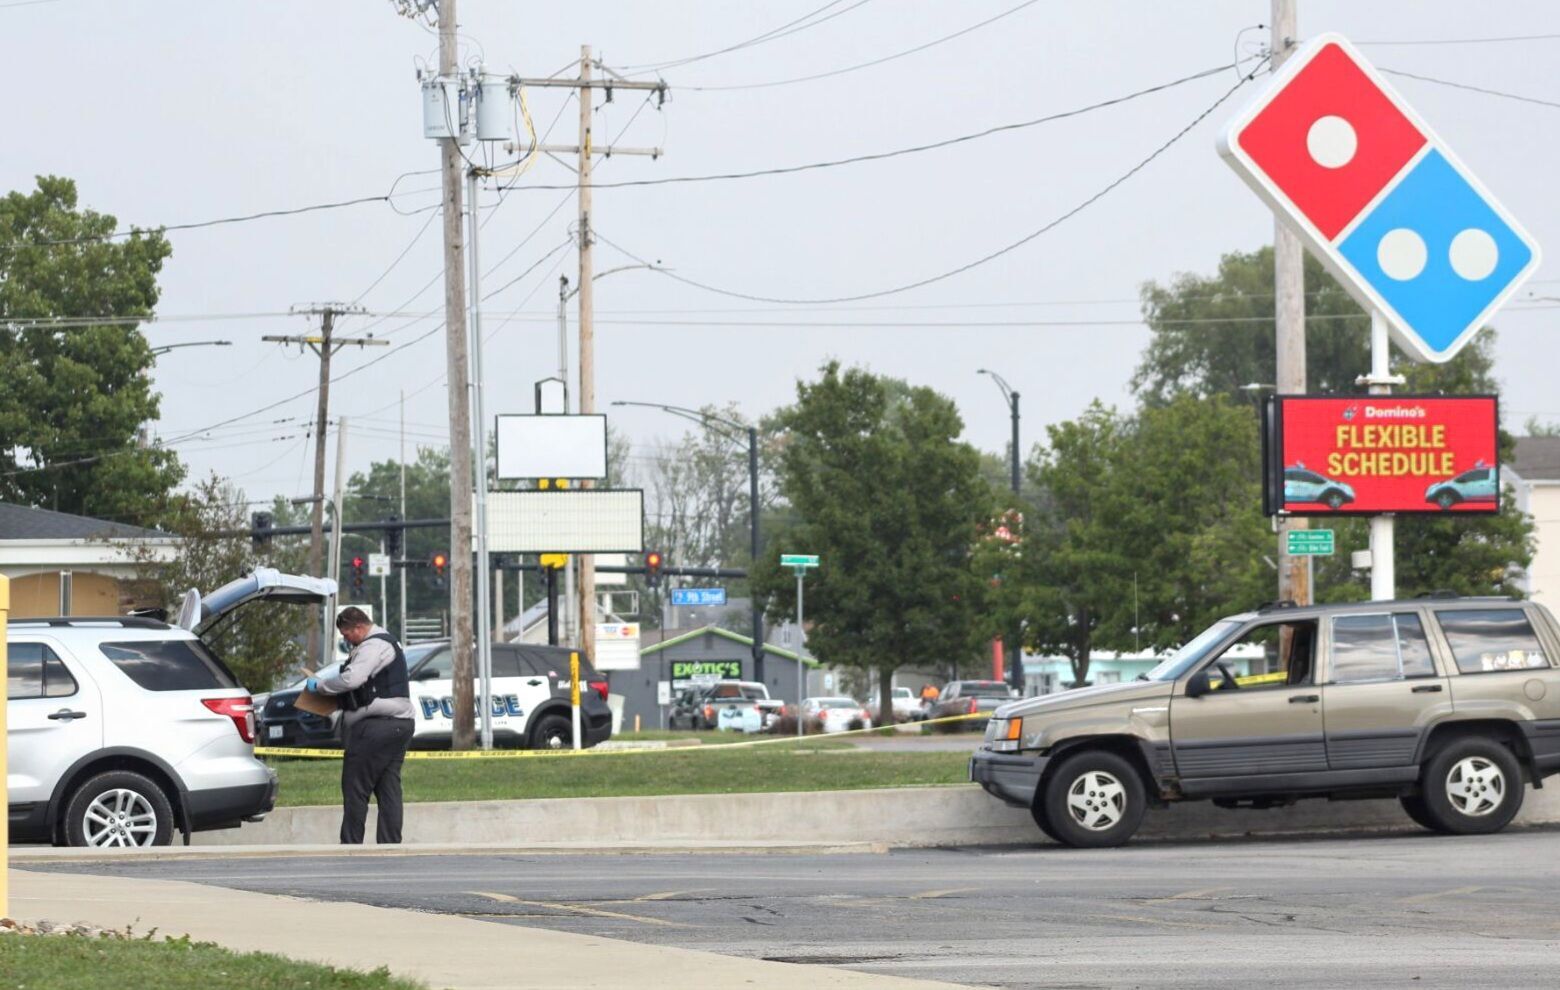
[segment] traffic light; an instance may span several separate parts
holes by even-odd
[[[658,587],[661,577],[661,573],[664,561],[663,556],[659,551],[650,551],[645,554],[644,559],[648,587]]]
[[[403,530],[397,526],[387,526],[384,532],[384,540],[387,554],[391,557],[392,561],[400,560],[403,542]],[[387,523],[397,524],[401,521],[398,516],[393,515],[388,518]]]
[[[365,571],[366,559],[360,555],[356,555],[351,560],[351,585],[354,598],[360,598],[364,592]]]
[[[429,563],[433,576],[433,585],[437,588],[444,588],[446,584],[446,573],[448,565],[448,554],[444,551],[436,551],[430,555]]]
[[[273,527],[274,519],[272,512],[252,512],[251,521],[251,533],[253,549],[258,552],[264,548],[272,538],[270,531]]]

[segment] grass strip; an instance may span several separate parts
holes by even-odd
[[[156,988],[160,990],[209,990],[213,988],[241,988],[251,990],[419,990],[424,984],[393,977],[384,969],[365,972],[296,961],[265,953],[239,954],[209,943],[197,943],[184,938],[155,941],[144,938],[130,940],[50,935],[0,935],[0,986],[70,990],[124,990],[128,987]]]
[[[403,792],[408,802],[775,792],[803,792],[955,784],[967,781],[967,752],[904,753],[900,752],[845,751],[809,740],[796,745],[740,749],[703,747],[580,759],[537,759],[506,761],[407,762],[403,770]],[[340,762],[278,759],[270,761],[279,774],[279,806],[327,805],[340,803]]]

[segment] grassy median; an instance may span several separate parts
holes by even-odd
[[[384,970],[363,972],[299,962],[264,953],[238,954],[214,945],[179,939],[168,941],[102,939],[79,936],[0,935],[0,984],[7,988],[48,988],[52,990],[121,990],[138,987],[166,990],[206,990],[223,986],[253,990],[418,990],[423,984],[392,977]]]
[[[623,755],[550,756],[479,760],[408,760],[403,771],[404,796],[408,802],[771,792],[801,792],[953,784],[965,782],[968,754],[959,752],[900,753],[862,751],[832,740],[807,740],[794,743],[747,748],[712,746]],[[335,804],[340,801],[339,760],[272,758],[280,779],[280,806]]]

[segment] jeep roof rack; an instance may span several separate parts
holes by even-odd
[[[1299,608],[1298,603],[1292,599],[1282,599],[1263,603],[1256,608],[1257,613],[1264,613],[1280,609],[1291,608]]]
[[[117,625],[124,628],[169,629],[166,623],[149,618],[137,616],[66,616],[64,617],[37,617],[15,618],[7,620],[9,625],[39,625],[51,627],[68,627],[78,625]]]

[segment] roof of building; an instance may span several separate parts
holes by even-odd
[[[1524,480],[1560,480],[1560,437],[1518,437],[1516,441],[1514,456],[1510,464],[1511,469]]]
[[[641,648],[641,655],[656,653],[680,644],[708,635],[714,635],[742,645],[751,649],[753,642],[752,638],[714,625],[709,625],[669,638],[650,646]],[[766,653],[786,659],[799,660],[811,666],[818,666],[819,662],[812,658],[802,658],[795,652],[766,643],[763,647]]]
[[[98,538],[121,539],[174,539],[174,535],[161,531],[83,516],[0,502],[0,540],[84,540]]]

